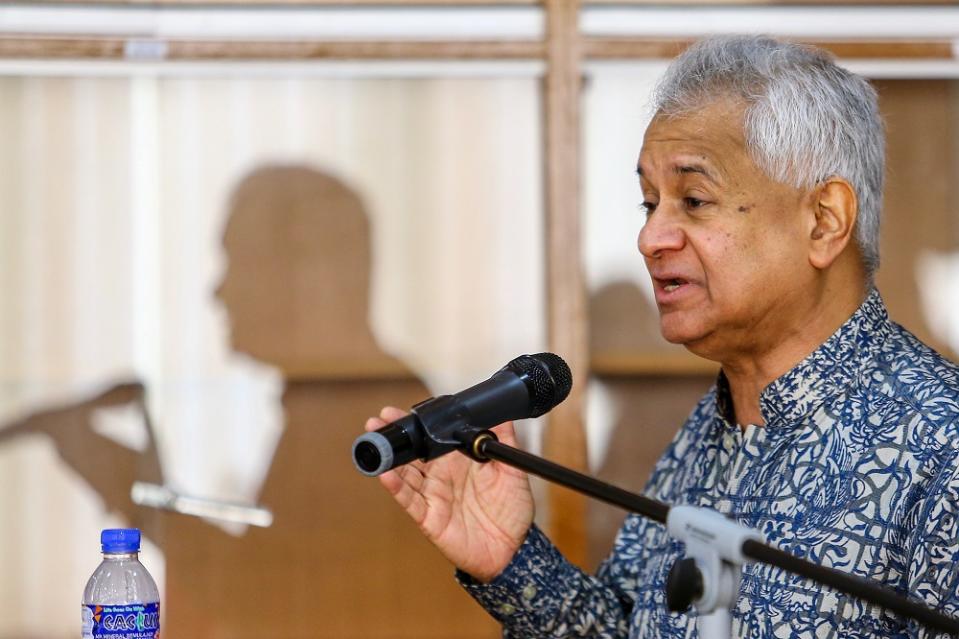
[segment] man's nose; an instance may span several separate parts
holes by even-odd
[[[663,251],[682,249],[685,243],[685,235],[681,227],[665,207],[661,205],[659,209],[648,217],[638,236],[638,248],[642,255],[648,259],[658,258]]]

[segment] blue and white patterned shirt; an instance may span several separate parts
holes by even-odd
[[[889,319],[879,293],[873,290],[855,314],[812,354],[764,390],[759,401],[766,426],[741,429],[726,418],[731,414],[728,387],[723,375],[700,402],[655,466],[645,494],[671,504],[688,504],[711,507],[762,533],[770,544],[820,564],[879,581],[896,590],[921,599],[952,616],[959,616],[959,369]],[[683,554],[683,545],[669,537],[661,525],[633,514],[626,519],[611,554],[593,577],[568,563],[535,526],[508,568],[490,584],[479,584],[460,573],[460,582],[504,627],[506,637],[695,638],[695,617],[666,611],[664,586],[671,564]],[[757,563],[744,565],[742,588],[733,612],[734,636],[844,639],[936,636],[890,613],[776,568]]]

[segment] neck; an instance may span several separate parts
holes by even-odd
[[[728,381],[736,423],[744,428],[747,424],[766,425],[760,407],[760,395],[767,386],[793,368],[820,346],[844,324],[863,302],[866,294],[860,287],[842,294],[825,286],[817,295],[809,297],[815,301],[802,310],[796,309],[789,326],[763,347],[729,356],[721,361],[723,371]]]

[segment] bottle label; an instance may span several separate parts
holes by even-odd
[[[110,605],[103,606],[82,604],[82,639],[99,639],[103,638],[120,639],[159,639],[159,602],[142,604]]]

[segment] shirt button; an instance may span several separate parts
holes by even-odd
[[[499,612],[504,615],[512,615],[515,611],[515,607],[508,603],[504,603],[499,606]]]
[[[537,591],[536,587],[532,584],[528,584],[522,591],[522,597],[528,601],[532,599],[536,595]]]

